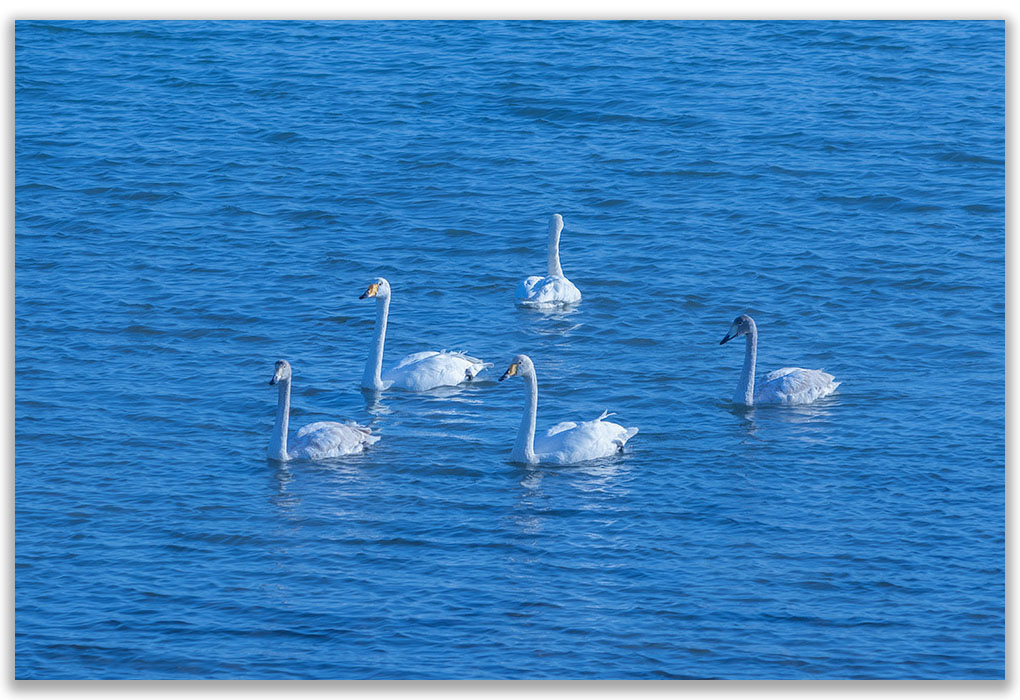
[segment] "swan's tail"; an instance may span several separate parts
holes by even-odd
[[[458,357],[471,363],[471,366],[465,369],[465,376],[466,380],[471,381],[481,372],[494,366],[492,362],[485,362],[477,358],[472,357],[463,352],[457,351],[450,351],[444,350],[443,353]]]
[[[639,428],[634,427],[626,428],[623,436],[614,439],[612,442],[618,446],[618,450],[622,452],[626,443],[635,435],[639,432]]]
[[[480,359],[473,357],[462,351],[454,351],[445,349],[439,354],[445,354],[461,358],[474,364],[486,364]],[[490,367],[492,363],[488,363]]]
[[[362,434],[362,441],[367,445],[371,445],[377,442],[381,439],[381,436],[372,434],[370,427],[363,426],[349,419],[345,424]]]

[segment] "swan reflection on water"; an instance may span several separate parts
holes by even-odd
[[[374,390],[362,387],[361,391],[365,401],[365,410],[374,417],[391,414],[392,410],[387,405],[382,402],[383,393]]]
[[[784,431],[784,438],[807,441],[813,443],[828,442],[832,437],[830,433],[835,408],[840,404],[840,396],[830,396],[810,404],[783,406],[770,405],[762,406],[747,406],[729,403],[719,405],[738,419],[738,424],[746,433],[748,437],[758,440],[764,439],[765,433],[773,429],[780,428]]]

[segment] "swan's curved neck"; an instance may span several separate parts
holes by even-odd
[[[752,325],[750,332],[746,334],[745,357],[740,380],[734,398],[734,403],[741,403],[747,406],[752,406],[753,402],[757,341],[757,332],[756,327]]]
[[[389,295],[377,298],[377,313],[375,327],[375,336],[366,363],[361,386],[380,392],[384,389],[381,378],[381,370],[390,298]]]
[[[549,223],[549,233],[547,254],[548,258],[548,276],[561,276],[563,275],[560,263],[559,254],[559,245],[560,233],[563,226],[554,221]]]
[[[511,457],[517,462],[533,463],[537,461],[534,449],[534,438],[536,429],[537,409],[537,376],[532,372],[521,376],[526,383],[526,396],[525,409]]]
[[[287,457],[287,440],[289,425],[289,411],[291,388],[291,380],[288,378],[278,382],[278,404],[273,432],[271,438],[268,451],[270,458],[285,461]]]

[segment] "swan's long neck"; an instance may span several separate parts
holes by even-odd
[[[363,387],[381,392],[384,388],[381,378],[381,370],[390,298],[389,295],[377,298],[377,314],[375,326],[375,334],[365,367],[362,383]]]
[[[278,382],[278,405],[274,427],[268,450],[269,457],[283,461],[287,460],[287,439],[289,427],[289,411],[291,388],[291,380],[288,378]]]
[[[526,384],[526,398],[525,409],[512,453],[513,460],[521,462],[532,463],[537,462],[534,450],[534,438],[536,429],[537,409],[537,376],[532,372],[522,376]]]
[[[747,406],[752,406],[753,402],[757,341],[757,332],[756,327],[752,325],[750,332],[746,334],[745,357],[740,379],[734,399],[734,403],[741,403]]]
[[[547,249],[548,262],[548,276],[561,276],[563,275],[560,263],[559,254],[559,245],[560,233],[562,229],[562,224],[555,220],[550,222],[549,227],[548,250]]]

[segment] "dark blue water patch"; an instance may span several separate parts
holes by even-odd
[[[1004,26],[1003,22],[17,22],[15,29],[15,677],[28,678],[1004,678],[1005,249]],[[520,383],[496,381],[518,351],[530,354],[539,372],[539,428],[615,411],[614,420],[641,428],[621,456],[570,467],[524,467],[508,462],[524,399]],[[459,348],[495,364],[472,385],[446,391],[373,397],[358,390],[376,310],[357,296],[380,274],[394,287],[385,361],[424,349]],[[356,419],[383,437],[366,455],[283,465],[265,459],[277,396],[268,381],[277,358],[293,364],[292,430],[316,420]],[[744,346],[718,343],[736,314],[752,313],[761,331],[757,370],[822,366],[843,382],[836,394],[807,407],[732,407]],[[546,316],[512,307],[513,289],[523,276],[544,273],[548,216],[562,213],[561,264],[585,297],[578,308]]]

